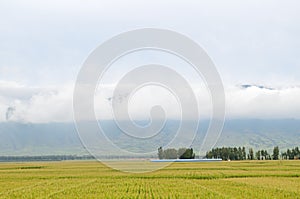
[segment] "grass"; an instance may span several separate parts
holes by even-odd
[[[88,161],[42,162],[16,163],[0,163],[0,198],[300,198],[300,160],[295,161],[243,161],[196,163],[174,163],[163,169],[154,172],[137,174],[127,173],[122,172],[111,169],[98,162]],[[161,164],[155,163],[145,162],[145,164]]]

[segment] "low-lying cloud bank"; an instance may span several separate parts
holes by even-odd
[[[65,85],[57,87],[47,87],[43,88],[20,85],[15,82],[10,82],[0,81],[0,122],[11,121],[36,123],[59,122],[68,122],[73,121],[73,106],[72,101],[74,85]],[[237,85],[233,86],[225,86],[226,104],[226,118],[259,118],[263,119],[290,118],[300,118],[300,86],[292,86],[279,88],[254,85]],[[142,89],[132,96],[129,106],[130,115],[135,119],[144,119],[149,116],[149,112],[152,106],[161,104],[170,118],[176,118],[180,112],[180,107],[175,97],[160,88],[151,87]],[[95,112],[98,119],[110,119],[112,116],[111,102],[113,90],[113,86],[105,86],[100,92],[96,92],[95,99]],[[210,117],[211,105],[209,95],[205,87],[201,86],[199,87],[194,87],[198,98],[200,117],[205,118]],[[117,96],[121,101],[123,96]]]

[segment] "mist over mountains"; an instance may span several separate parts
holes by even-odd
[[[74,123],[49,123],[39,124],[8,122],[2,122],[0,125],[0,155],[65,155],[83,155],[88,154],[81,142],[77,133]],[[284,149],[293,147],[299,145],[300,135],[300,120],[292,119],[279,119],[273,120],[251,119],[232,119],[225,122],[224,128],[220,138],[215,146],[241,146],[252,147],[255,149],[266,149],[271,150],[273,147],[278,145],[280,149]],[[101,121],[101,124],[108,134],[109,139],[114,140],[114,143],[123,149],[138,152],[144,148],[146,143],[150,149],[155,149],[163,145],[173,136],[178,127],[178,121],[172,120],[167,122],[162,131],[162,137],[145,142],[129,142],[117,126],[111,120]],[[196,152],[199,148],[209,124],[209,120],[202,120],[200,124],[197,134],[192,146]],[[179,143],[174,143],[180,147],[188,147],[192,139],[187,136],[182,136]]]

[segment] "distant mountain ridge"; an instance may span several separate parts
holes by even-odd
[[[269,87],[262,85],[252,84],[254,85],[250,84],[244,84],[239,86],[244,89],[245,89],[249,88],[254,87],[261,89],[274,90],[275,90],[275,88]]]
[[[76,131],[74,123],[53,123],[37,124],[8,122],[4,122],[0,124],[0,155],[70,155],[86,155],[88,153],[83,146]],[[262,119],[232,119],[225,122],[224,128],[220,138],[215,146],[241,146],[252,147],[255,149],[266,149],[271,150],[273,147],[278,145],[280,149],[290,148],[295,146],[299,146],[300,134],[300,120],[292,119],[260,120]],[[113,125],[113,121],[103,121],[106,131],[112,131],[111,135],[120,146],[138,151],[141,143],[129,144],[125,142],[120,130]],[[195,140],[192,146],[196,152],[209,124],[208,120],[200,121],[200,127]],[[176,121],[170,121],[165,128],[166,135],[171,135],[177,128]],[[182,137],[180,146],[184,146],[184,144],[189,142],[188,138]],[[160,142],[148,144],[155,148],[159,146]]]

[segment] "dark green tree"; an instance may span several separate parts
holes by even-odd
[[[272,154],[273,160],[278,160],[279,158],[279,148],[277,145],[275,148],[274,146],[273,152],[273,156]]]
[[[266,159],[266,155],[264,150],[262,150],[260,151],[261,159],[264,160]]]
[[[268,154],[267,150],[264,151],[266,161],[267,160],[271,160],[271,156],[272,155]]]
[[[163,158],[164,154],[162,147],[159,147],[158,150],[158,157],[159,159],[163,159],[164,157]]]
[[[182,148],[178,149],[178,155],[179,159],[194,159],[195,157],[195,155],[192,148],[189,149],[185,148]]]
[[[164,150],[164,158],[167,159],[177,159],[177,150],[173,148],[169,149]]]
[[[287,155],[288,159],[293,159],[292,154],[290,150],[291,149],[287,149]]]
[[[238,156],[237,160],[243,160],[243,156],[242,149],[241,147],[238,147],[238,153],[237,158]]]
[[[255,155],[257,160],[261,160],[261,151],[259,149],[256,153],[256,155]]]
[[[179,159],[184,159],[182,158],[186,152],[187,148],[179,148],[177,151],[177,157],[178,155]]]
[[[246,160],[246,151],[245,147],[242,147],[242,159],[245,160]]]
[[[254,160],[254,152],[252,148],[250,148],[249,151],[248,159],[250,160]]]

